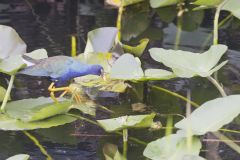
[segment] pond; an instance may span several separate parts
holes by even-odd
[[[44,47],[48,52],[48,56],[64,55],[71,56],[73,37],[76,38],[77,53],[83,53],[86,45],[89,31],[102,27],[115,27],[118,16],[118,8],[108,5],[101,0],[11,0],[12,1],[2,0],[0,4],[0,24],[10,26],[14,28],[27,45],[28,52]],[[175,6],[153,9],[149,5],[148,1],[125,7],[122,17],[121,36],[122,42],[129,45],[137,45],[141,39],[146,38],[150,40],[148,45],[143,54],[140,58],[144,69],[151,68],[158,68],[169,69],[151,58],[148,49],[155,47],[169,49],[179,49],[194,52],[202,52],[208,49],[212,44],[212,34],[215,9],[187,12],[182,20],[179,42],[176,37],[179,33],[179,22],[176,17],[177,11]],[[141,82],[130,82],[131,87],[124,93],[101,92],[95,89],[86,89],[86,94],[97,103],[110,109],[113,113],[101,109],[97,110],[96,117],[82,114],[89,119],[96,120],[129,115],[157,113],[156,120],[160,120],[164,127],[172,119],[174,124],[182,119],[181,115],[185,115],[186,102],[170,93],[164,91],[163,88],[189,98],[198,105],[221,96],[218,91],[206,78],[198,77],[193,78],[176,78],[168,80]],[[121,135],[113,133],[107,133],[100,127],[83,120],[79,120],[72,123],[47,129],[40,129],[29,131],[41,144],[52,158],[58,160],[97,160],[104,159],[103,150],[105,144],[109,143],[117,145],[121,153],[123,144]],[[240,44],[240,21],[232,16],[219,28],[219,44],[224,44],[228,46],[228,50],[222,59],[229,62],[218,71],[218,79],[228,95],[239,94],[240,90]],[[23,153],[29,154],[32,159],[47,159],[34,143],[21,131],[0,131],[0,159],[5,159],[16,154]],[[11,99],[16,100],[41,97],[49,97],[48,86],[52,83],[48,78],[32,77],[17,74],[11,94]],[[200,136],[203,144],[200,155],[209,159],[224,160],[239,160],[239,154],[223,142],[216,143],[213,135]],[[155,130],[145,129],[129,129],[129,137],[136,138],[144,143],[148,143],[165,135],[166,129]],[[127,156],[129,160],[146,160],[143,151],[146,146],[129,138]],[[240,120],[238,115],[230,124],[224,126],[225,129],[233,130],[237,133],[222,132],[239,145]],[[6,88],[9,81],[9,76],[1,74],[0,84]],[[222,11],[220,21],[229,16],[228,11]]]

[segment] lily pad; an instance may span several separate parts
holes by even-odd
[[[118,150],[118,147],[116,145],[112,144],[105,144],[103,148],[103,152],[105,159],[106,160],[125,160],[123,156],[122,156]]]
[[[110,78],[116,79],[129,80],[137,80],[141,79],[144,75],[143,71],[141,67],[140,61],[138,58],[134,58],[134,56],[130,54],[124,54],[116,60],[112,67],[110,74]]]
[[[7,159],[5,160],[27,160],[31,157],[29,155],[25,154],[17,154],[19,155],[15,155],[11,157],[10,157]]]
[[[23,122],[23,121],[8,117],[6,114],[0,114],[0,129],[3,130],[19,131],[22,130],[32,130],[42,128],[49,128],[57,126],[67,124],[65,123],[70,123],[76,120],[77,119],[70,116],[64,115],[59,115],[42,120],[38,121],[28,122]]]
[[[187,131],[188,127],[190,126],[194,135],[203,135],[207,133],[208,132],[213,132],[217,131],[223,126],[229,123],[236,117],[240,114],[240,95],[232,95],[226,97],[214,99],[205,103],[192,112],[189,117],[182,120],[175,124],[176,127],[181,129]]]
[[[88,38],[86,46],[84,53],[86,54],[92,52],[109,52],[112,47],[113,47],[118,31],[119,30],[115,27],[102,27],[104,28],[100,28],[90,31],[88,34]]]
[[[166,136],[162,138],[155,141],[149,143],[145,149],[143,153],[144,156],[152,160],[167,160],[165,159],[172,160],[176,160],[176,159],[180,160],[184,160],[185,156],[192,155],[197,155],[200,153],[201,145],[200,139],[196,137],[192,137],[192,144],[190,148],[187,147],[187,138],[181,135],[177,134],[171,134],[173,135]]]
[[[151,80],[166,80],[176,77],[173,72],[167,71],[168,70],[158,69],[149,69],[145,70],[145,78]]]
[[[35,50],[29,53],[23,54],[33,59],[35,61],[28,61],[27,59],[23,59],[24,63],[28,65],[26,66],[31,66],[33,65],[39,60],[43,59],[48,58],[48,55],[46,50],[44,49],[39,49]]]
[[[113,6],[120,7],[121,5],[125,7],[126,6],[132,5],[143,1],[145,0],[106,0],[106,3]]]
[[[88,100],[90,101],[82,102],[79,104],[75,104],[71,106],[71,109],[76,109],[80,111],[85,114],[91,115],[92,116],[96,116],[96,110],[97,104],[92,101]]]
[[[239,0],[228,0],[224,5],[222,8],[222,10],[225,10],[230,12],[236,17],[239,19],[240,19],[240,13]]]
[[[22,58],[21,55],[13,55],[11,56],[6,58],[1,61],[0,62],[0,72],[7,74],[12,75],[16,74],[18,70],[26,66],[26,64],[24,63]]]
[[[169,6],[174,5],[180,2],[180,0],[150,0],[150,4],[152,8],[156,8]]]
[[[121,36],[122,40],[127,41],[129,41],[134,38],[138,37],[142,33],[149,27],[150,23],[150,12],[149,5],[146,1],[146,6],[145,4],[143,5],[130,6],[124,10],[122,17],[121,26]]]
[[[98,52],[98,53],[93,52],[91,53],[85,54],[81,54],[77,57],[81,62],[89,64],[97,64],[101,65],[104,69],[105,72],[110,72],[111,68],[111,64],[113,63],[112,54],[113,53],[105,52],[107,53],[102,53]]]
[[[155,60],[162,63],[166,66],[171,68],[176,76],[181,77],[189,78],[194,76],[198,76],[205,77],[209,76],[219,69],[228,62],[226,60],[218,65],[217,64],[220,59],[226,51],[227,50],[227,46],[223,45],[212,45],[209,50],[201,54],[202,53],[194,53],[186,51],[178,50],[168,50],[160,48],[153,48],[149,50],[151,57]]]
[[[127,88],[127,84],[122,80],[114,80],[109,78],[107,75],[105,81],[102,77],[95,75],[88,75],[86,76],[78,77],[74,79],[75,83],[76,83],[80,85],[79,87],[83,86],[86,87],[93,88],[99,88],[97,89],[101,91],[105,91],[121,93],[125,92],[126,88]]]
[[[177,6],[173,5],[175,6],[160,7],[155,9],[156,12],[159,17],[163,22],[170,23],[176,18],[177,14]]]
[[[3,25],[0,25],[0,42],[1,40],[0,47],[0,59],[4,59],[10,56],[16,56],[21,55],[25,53],[26,53],[26,45],[22,39],[20,37],[16,31],[11,27]]]
[[[104,128],[104,130],[108,132],[112,132],[124,129],[135,128],[142,128],[151,127],[151,126],[153,123],[153,118],[154,118],[156,114],[154,113],[146,115],[140,115],[124,116],[116,118],[100,120],[97,120],[97,121],[100,125],[100,126]]]
[[[6,112],[9,116],[9,117],[21,120],[21,121],[28,122],[41,120],[46,118],[54,116],[58,114],[66,113],[68,110],[71,104],[70,101],[62,99],[59,103],[53,103],[52,99],[51,98],[39,97],[41,98],[33,99],[25,99],[11,102],[7,104],[6,108]]]
[[[131,53],[136,56],[139,57],[142,55],[145,49],[149,42],[149,39],[143,39],[139,41],[140,44],[139,44],[136,46],[123,45],[123,48],[125,52],[130,53]]]
[[[208,6],[212,6],[216,7],[224,1],[222,0],[195,0],[197,1],[193,2],[193,4],[198,5]]]

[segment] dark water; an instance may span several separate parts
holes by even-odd
[[[81,53],[84,49],[88,30],[89,31],[96,28],[108,26],[116,26],[117,10],[110,7],[106,7],[101,0],[57,0],[53,3],[42,0],[34,0],[30,1],[20,0],[0,0],[0,23],[14,27],[28,46],[28,51],[40,48],[45,48],[50,56],[59,55],[70,55],[70,43],[72,35],[76,35],[78,42],[78,52]],[[186,96],[187,90],[191,90],[192,99],[199,104],[219,96],[217,90],[203,78],[196,78],[192,79],[176,79],[168,81],[152,82],[145,84],[145,92],[142,84],[133,84],[139,93],[138,97],[133,91],[129,90],[127,93],[112,97],[102,97],[98,95],[97,101],[115,111],[114,117],[126,114],[137,114],[131,111],[131,104],[143,101],[149,105],[148,111],[153,110],[162,114],[175,113],[184,114],[184,108],[186,104],[180,100],[165,93],[151,88],[150,85],[159,85]],[[94,160],[103,159],[102,152],[102,148],[105,143],[113,143],[119,146],[121,151],[122,141],[120,136],[112,134],[107,134],[97,127],[91,124],[78,121],[72,124],[48,129],[43,129],[29,132],[37,137],[40,142],[54,159],[59,160]],[[140,38],[147,37],[151,39],[149,48],[156,47],[173,48],[175,43],[176,27],[176,22],[172,23],[167,23],[162,20],[161,12],[159,16],[149,9],[148,5],[144,4],[129,7],[124,14],[123,40],[128,43],[135,44]],[[220,30],[220,43],[228,45],[230,49],[224,58],[229,59],[229,63],[219,72],[219,79],[223,84],[228,94],[236,94],[240,93],[240,73],[240,51],[240,28],[237,21],[233,20]],[[196,23],[190,27],[188,24],[183,24],[183,31],[181,35],[180,49],[194,51],[199,51],[207,48],[212,44],[211,40],[203,46],[211,30],[213,15],[211,10],[196,16],[203,16],[203,22],[200,26]],[[0,159],[4,159],[15,154],[22,153],[30,154],[32,159],[45,159],[37,147],[21,132],[4,132],[0,131]],[[13,99],[18,99],[43,96],[48,96],[47,88],[50,83],[48,80],[39,78],[18,77],[15,83],[15,87],[12,93]],[[147,142],[156,139],[160,135],[164,135],[164,131],[152,132],[146,130],[138,131],[130,131],[130,135],[138,138]],[[145,159],[142,154],[144,146],[130,141],[128,153],[129,160],[136,159],[138,160]],[[216,151],[223,160],[235,160],[239,159],[239,155],[226,146],[222,142]],[[144,68],[161,66],[157,63],[152,61],[147,52],[142,56]],[[235,121],[230,125],[225,128],[229,128],[240,131],[239,122]],[[96,119],[106,118],[111,115],[103,112],[98,112]],[[240,137],[237,134],[230,136],[237,141]],[[180,119],[174,117],[175,122]],[[93,96],[97,93],[90,92]],[[206,151],[201,154],[205,155]]]

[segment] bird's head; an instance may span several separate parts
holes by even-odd
[[[90,73],[96,75],[101,76],[104,80],[105,78],[105,73],[103,67],[100,65],[93,65],[92,68],[92,73]]]

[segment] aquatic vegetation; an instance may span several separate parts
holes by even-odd
[[[15,155],[11,157],[10,157],[7,159],[5,160],[27,160],[31,157],[29,155],[25,154],[17,154],[19,155]]]
[[[124,160],[123,156],[122,156],[118,150],[118,147],[116,145],[112,144],[108,144],[110,143],[106,144],[105,144],[103,148],[103,153],[106,160]]]
[[[149,50],[151,57],[155,60],[162,63],[173,70],[173,72],[176,76],[189,78],[197,75],[202,77],[206,77],[211,75],[218,70],[228,62],[226,61],[223,62],[218,65],[217,64],[220,59],[227,50],[227,46],[223,45],[213,45],[209,50],[201,54],[178,50],[178,51],[162,49],[163,48],[153,48]]]

